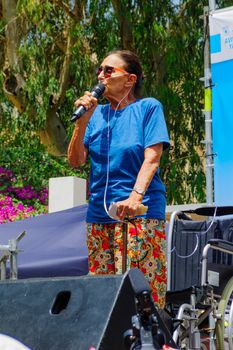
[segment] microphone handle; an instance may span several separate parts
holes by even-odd
[[[72,116],[70,120],[71,122],[75,122],[76,120],[80,119],[81,116],[86,112],[86,108],[83,106],[79,106],[75,111]]]

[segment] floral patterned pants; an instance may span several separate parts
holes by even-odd
[[[138,218],[134,220],[134,224],[128,224],[127,241],[127,269],[137,267],[143,272],[151,287],[152,291],[152,295],[155,303],[159,308],[163,308],[165,304],[166,284],[166,247],[165,224],[164,220]],[[123,223],[118,222],[109,224],[99,224],[87,223],[87,236],[88,254],[89,274],[122,274],[123,231]]]

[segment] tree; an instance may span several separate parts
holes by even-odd
[[[2,127],[7,131],[14,126],[14,132],[32,130],[37,134],[49,153],[55,156],[64,156],[72,129],[69,120],[72,113],[74,99],[97,82],[94,73],[95,67],[109,51],[115,48],[131,49],[138,53],[143,63],[146,78],[144,84],[144,95],[151,95],[160,99],[164,106],[173,147],[163,160],[163,177],[167,185],[169,202],[178,203],[196,200],[204,201],[204,193],[203,150],[200,142],[204,137],[204,122],[201,111],[203,104],[203,87],[199,80],[203,73],[203,23],[201,18],[206,1],[183,0],[176,6],[172,0],[143,1],[139,0],[71,0],[0,0],[0,17],[1,21],[0,44],[1,48],[0,61],[1,74],[0,81],[4,90],[0,95],[0,111]]]

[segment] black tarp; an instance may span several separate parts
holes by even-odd
[[[76,276],[84,275],[88,273],[87,259],[86,232],[85,222],[87,205],[83,205],[66,210],[30,218],[10,223],[0,225],[0,244],[7,244],[9,239],[13,239],[18,237],[21,232],[26,231],[26,234],[18,244],[20,251],[18,255],[18,278],[45,277]]]
[[[88,273],[87,258],[86,236],[85,217],[86,219],[87,204],[70,209],[6,224],[0,225],[0,244],[7,244],[9,239],[15,238],[25,230],[26,234],[19,243],[20,252],[18,258],[18,278],[46,277],[81,276]],[[233,215],[227,215],[225,216],[212,218],[202,221],[176,220],[174,227],[172,247],[173,250],[171,267],[172,273],[172,290],[187,288],[191,285],[200,283],[201,269],[201,255],[204,247],[210,238],[219,238],[233,242]],[[218,265],[231,267],[233,272],[233,256],[219,252],[213,251],[209,254],[209,262],[218,264]],[[191,255],[189,258],[182,257]],[[195,248],[198,242],[198,249]],[[223,215],[224,212],[217,215]],[[168,224],[166,230],[168,231]]]

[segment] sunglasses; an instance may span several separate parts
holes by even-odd
[[[124,73],[129,74],[128,72],[121,68],[109,66],[107,65],[103,67],[98,67],[96,70],[97,77],[98,76],[103,72],[105,78],[109,78],[113,72],[118,71]]]

